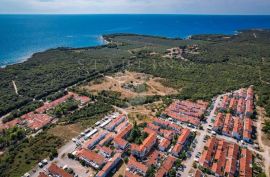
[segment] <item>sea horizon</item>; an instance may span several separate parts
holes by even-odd
[[[176,14],[90,14],[0,14],[0,67],[22,62],[28,59],[35,53],[45,51],[52,48],[65,47],[75,48],[96,46],[104,44],[101,39],[102,35],[117,33],[129,33],[149,35],[159,36],[171,38],[185,38],[191,35],[202,34],[235,34],[238,30],[255,29],[270,29],[270,15],[216,15]]]

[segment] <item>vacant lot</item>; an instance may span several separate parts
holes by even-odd
[[[147,96],[160,95],[162,96],[176,94],[180,91],[172,88],[166,87],[159,82],[163,80],[164,79],[160,78],[154,77],[150,75],[142,73],[131,72],[125,71],[124,73],[120,72],[117,73],[112,76],[107,76],[102,80],[99,83],[95,82],[91,82],[87,85],[82,87],[92,92],[97,93],[103,90],[113,91],[121,93],[121,97],[124,98],[134,98],[140,96]]]
[[[62,125],[57,125],[54,127],[49,129],[48,132],[49,133],[65,141],[68,141],[74,137],[78,135],[84,130],[80,123],[74,123],[76,124]]]

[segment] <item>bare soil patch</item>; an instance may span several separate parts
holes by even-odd
[[[264,109],[265,108],[259,107],[257,107],[257,113],[259,117],[258,120],[263,120],[260,122],[263,128],[264,124],[265,119],[266,120],[270,120],[270,118],[266,117],[266,113]],[[269,147],[270,147],[270,135],[266,134],[262,131],[262,140],[263,144]]]
[[[133,98],[141,96],[146,96],[161,95],[161,96],[177,94],[180,90],[176,90],[172,88],[166,87],[165,86],[161,84],[162,78],[154,77],[151,75],[140,73],[126,71],[124,72],[119,72],[111,76],[107,76],[102,80],[90,82],[88,85],[82,87],[94,93],[96,93],[103,91],[101,90],[113,91],[121,93],[121,97],[124,98]]]
[[[63,125],[57,125],[54,127],[50,128],[48,132],[54,135],[55,136],[59,137],[65,141],[68,141],[74,137],[80,134],[84,129],[81,125],[80,123],[75,123],[77,124]]]

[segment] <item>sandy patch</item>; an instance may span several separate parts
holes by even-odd
[[[53,134],[55,136],[59,137],[65,141],[68,141],[78,135],[84,130],[82,126],[78,123],[74,124],[66,125],[56,125],[56,126],[49,129],[48,132],[49,133]]]
[[[147,96],[160,95],[162,96],[176,94],[180,91],[172,88],[166,87],[163,85],[161,83],[162,78],[152,77],[154,76],[142,73],[130,72],[126,71],[123,73],[124,72],[119,72],[115,74],[112,76],[107,76],[102,80],[98,82],[95,81],[91,82],[88,85],[81,87],[88,90],[94,93],[97,93],[103,90],[111,91],[115,91],[121,93],[121,97],[124,98],[133,98],[141,96]],[[137,89],[135,89],[139,87],[141,88]]]

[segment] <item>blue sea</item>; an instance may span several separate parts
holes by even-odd
[[[210,34],[214,33],[233,34],[237,30],[253,28],[270,28],[270,16],[237,16],[185,15],[0,15],[0,67],[20,62],[30,57],[33,53],[46,50],[46,49],[60,47],[82,47],[100,45],[103,43],[101,38],[102,34],[117,33],[130,33],[154,35],[158,35],[168,37],[179,37],[184,38],[190,35],[197,34]]]

